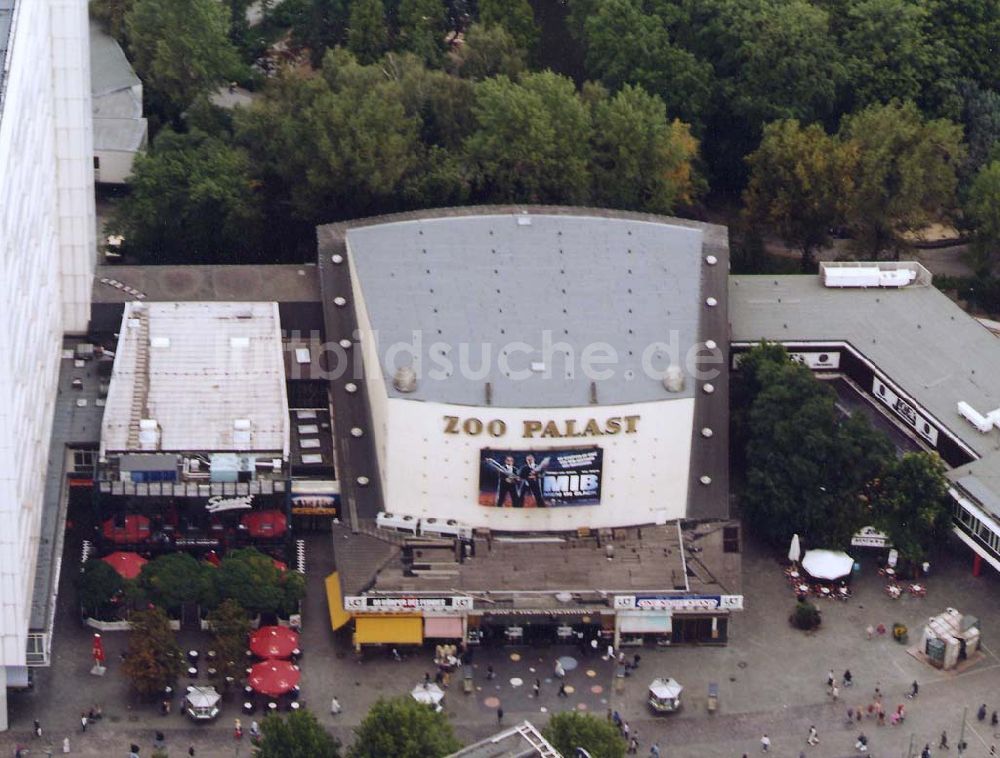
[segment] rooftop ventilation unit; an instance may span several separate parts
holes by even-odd
[[[416,390],[417,386],[417,378],[416,373],[412,367],[407,365],[399,367],[396,371],[393,378],[393,387],[398,391],[404,393],[410,393]]]
[[[918,270],[907,265],[870,263],[861,263],[853,265],[838,265],[825,263],[820,266],[824,284],[828,288],[902,288],[916,281],[918,277]]]
[[[150,346],[154,348],[164,349],[170,347],[171,342],[169,337],[152,337],[150,340]]]
[[[160,441],[160,431],[158,423],[155,419],[141,419],[139,422],[139,433],[138,437],[140,450],[149,451],[158,450]]]
[[[250,343],[249,337],[243,336],[238,337],[230,337],[230,347],[233,349],[245,349],[249,347]]]
[[[304,347],[296,348],[294,352],[296,363],[299,364],[311,364],[311,357],[309,349]]]
[[[958,413],[972,424],[983,434],[989,433],[994,426],[1000,429],[1000,408],[994,410],[984,415],[975,410],[971,405],[964,401],[960,401],[957,406]]]
[[[680,367],[671,364],[664,374],[662,381],[664,387],[668,392],[675,393],[683,392],[685,382],[683,373]]]
[[[236,419],[233,424],[233,445],[238,449],[250,448],[252,435],[251,429],[252,425],[250,419]]]

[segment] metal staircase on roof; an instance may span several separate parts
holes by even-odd
[[[525,722],[516,727],[517,732],[533,747],[542,758],[562,758],[564,757],[544,739],[538,733],[531,724]]]
[[[130,420],[128,430],[128,448],[133,451],[140,448],[139,433],[140,420],[148,417],[147,405],[149,390],[149,318],[145,308],[132,309],[131,316],[138,320],[136,361],[134,369],[135,375],[130,412]]]

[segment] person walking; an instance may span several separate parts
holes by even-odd
[[[35,719],[33,723],[33,733],[36,738],[41,738],[42,734],[42,728],[40,724],[39,720]]]
[[[630,734],[630,727],[627,721],[622,721],[622,734],[626,742],[629,738]]]
[[[918,683],[915,679],[911,685],[911,689],[910,698],[916,698],[919,692],[919,687]]]
[[[835,703],[839,700],[839,695],[840,691],[836,683],[832,687],[830,695]]]
[[[762,752],[768,752],[770,747],[771,743],[770,739],[765,732],[760,739],[761,749]]]
[[[536,679],[533,686],[533,697],[537,700],[540,696],[540,679]]]
[[[993,727],[999,726],[998,725],[998,711],[994,710],[992,713],[990,722]]]
[[[650,758],[660,758],[660,750],[658,742],[654,742],[650,748]]]
[[[921,758],[931,758],[931,754],[929,746],[929,743],[924,745],[925,746],[921,753]]]
[[[833,687],[835,680],[833,671],[832,669],[828,671],[827,684],[828,688]]]
[[[567,694],[565,682],[560,682],[560,685],[557,694],[558,697],[568,697],[568,692]]]
[[[498,725],[502,723],[504,712],[502,706],[498,706],[496,711],[497,715],[497,721]]]
[[[853,683],[852,675],[849,669],[846,669],[842,676],[844,687],[852,687]]]
[[[492,664],[487,666],[487,680],[491,680],[495,678],[495,672]],[[425,673],[425,677],[427,676]]]
[[[86,713],[80,713],[81,732],[86,732],[88,724],[88,719]]]
[[[873,626],[870,623],[866,628],[866,634],[868,641],[872,640],[875,631]]]
[[[188,753],[189,758],[194,758],[196,754],[194,746],[192,745],[193,746],[189,746]]]
[[[638,750],[638,742],[637,737],[633,736],[630,741],[628,751],[628,753],[633,755],[637,754]]]
[[[807,739],[807,743],[811,746],[818,744],[819,741],[817,729],[816,729],[815,725],[811,725],[809,729],[809,734]]]
[[[940,738],[939,745],[939,749],[949,750],[949,746],[946,731],[942,731]]]
[[[980,706],[977,712],[977,718],[980,722],[984,721],[987,713],[987,707],[985,703]]]

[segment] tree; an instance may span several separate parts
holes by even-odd
[[[304,578],[296,572],[282,571],[275,567],[273,559],[253,548],[230,551],[213,574],[216,595],[220,598],[232,599],[251,613],[264,613],[287,614],[297,612],[298,604],[305,592]]]
[[[627,85],[612,98],[598,102],[594,109],[592,173],[595,203],[602,206],[669,214],[678,204],[691,204],[699,185],[691,164],[697,157],[697,141],[691,136],[689,127],[678,120],[669,121],[664,103],[659,97],[647,93],[641,88]]]
[[[441,62],[447,25],[447,16],[445,5],[439,0],[400,0],[398,16],[399,20],[399,39],[402,48],[416,54],[429,65],[436,65]]]
[[[577,95],[571,81],[550,72],[528,75],[519,85],[502,76],[485,80],[476,84],[474,112],[478,129],[466,140],[466,152],[473,172],[476,189],[482,199],[497,202],[583,203],[590,192],[588,171],[590,122],[588,111]]]
[[[139,578],[139,584],[146,592],[150,602],[176,616],[180,611],[183,605],[201,603],[207,597],[209,581],[208,572],[212,570],[189,554],[182,552],[176,552],[161,555],[143,566]]]
[[[1000,157],[983,166],[976,175],[969,190],[965,210],[967,220],[972,224],[975,236],[975,247],[980,260],[988,270],[990,258],[995,258],[1000,250]]]
[[[236,51],[228,37],[229,21],[225,7],[216,0],[133,0],[133,5],[125,18],[130,50],[136,70],[145,85],[165,98],[174,115],[182,111],[199,95],[210,93],[222,82],[237,76],[240,66]]]
[[[847,222],[852,231],[857,249],[863,254],[877,257],[882,250],[889,250],[898,260],[899,252],[907,247],[904,235],[948,216],[954,207],[957,182],[957,169],[964,159],[961,127],[947,120],[925,120],[913,102],[894,101],[886,105],[873,105],[845,119],[840,130],[841,139],[856,146],[858,156],[852,189],[847,200]]]
[[[584,17],[582,30],[586,53],[585,61],[588,74],[615,91],[628,83],[640,86],[648,92],[660,96],[666,106],[669,115],[678,117],[699,129],[714,86],[712,66],[673,41],[668,26],[660,16],[645,12],[638,0],[606,0],[588,13],[583,13],[574,4],[574,12]]]
[[[466,79],[479,80],[498,75],[504,75],[516,81],[526,68],[526,51],[520,48],[512,35],[502,26],[487,26],[477,23],[471,25],[464,36],[463,44],[452,55],[452,68],[455,74]]]
[[[166,614],[161,608],[154,608],[149,610],[134,612],[130,618],[130,630],[128,650],[123,665],[123,672],[139,695],[151,696],[162,692],[165,687],[172,686],[184,668],[183,654],[177,645]]]
[[[520,49],[530,52],[534,50],[538,41],[539,27],[534,17],[534,12],[528,0],[479,0],[479,21],[484,27],[501,26],[509,32]]]
[[[829,229],[838,224],[844,213],[845,202],[852,188],[852,177],[856,156],[854,146],[842,144],[836,137],[827,135],[819,124],[803,127],[795,119],[774,122],[766,126],[760,145],[747,159],[750,170],[750,180],[743,195],[745,216],[750,223],[773,231],[788,245],[801,250],[803,271],[812,268],[814,250],[829,243]]]
[[[343,42],[349,16],[348,0],[285,0],[276,10],[289,19],[293,43],[297,46],[308,49],[313,67],[320,66],[328,50]]]
[[[245,666],[244,655],[250,630],[250,623],[245,609],[234,599],[226,599],[208,614],[207,619],[213,638],[213,647],[217,654],[217,661],[214,665],[217,679],[224,683],[229,677],[238,678]]]
[[[377,700],[361,723],[355,730],[355,738],[348,752],[349,758],[383,758],[388,755],[397,758],[439,758],[457,750],[461,745],[454,736],[452,726],[445,715],[415,701],[409,695],[394,698]]]
[[[89,7],[91,17],[101,22],[109,34],[122,44],[126,43],[125,28],[125,20],[135,0],[91,0]]]
[[[276,714],[266,716],[261,725],[262,737],[258,747],[257,755],[261,758],[340,758],[339,742],[322,727],[312,713],[304,709],[290,713],[286,718]]]
[[[245,151],[198,131],[180,135],[167,128],[158,135],[149,154],[138,156],[129,184],[131,192],[121,204],[111,227],[125,236],[128,252],[144,263],[235,262],[258,259],[260,253],[261,213],[250,172],[250,161]]]
[[[747,482],[742,498],[747,521],[764,540],[776,547],[786,547],[793,534],[798,532],[810,545],[834,548],[846,547],[857,530],[872,520],[871,509],[862,497],[870,483],[878,478],[893,450],[886,436],[873,429],[864,416],[858,413],[843,420],[838,418],[832,391],[817,380],[808,368],[765,346],[753,349],[764,351],[767,357],[751,357],[749,367],[756,373],[740,393],[752,386],[760,388],[750,400],[749,413],[745,416]]]
[[[958,91],[962,99],[961,122],[964,128],[965,141],[968,151],[967,160],[962,172],[963,177],[966,181],[988,162],[995,147],[1000,141],[1000,92],[984,89],[970,80],[959,83]]]
[[[383,0],[352,0],[348,25],[347,38],[348,48],[362,64],[373,63],[381,57],[388,47],[388,30]]]
[[[950,528],[950,498],[948,494],[949,483],[945,475],[946,466],[936,453],[905,453],[901,458],[892,460],[872,491],[875,524],[888,535],[891,542],[903,558],[916,563],[923,562],[932,547],[946,535]]]
[[[577,756],[577,748],[583,748],[596,758],[620,758],[625,755],[626,744],[617,728],[609,721],[590,714],[569,711],[552,715],[543,731],[543,736],[564,756]]]
[[[970,78],[984,88],[995,90],[1000,89],[1000,57],[994,53],[1000,49],[1000,6],[992,0],[925,0],[924,4],[930,11],[929,27],[952,51],[948,57],[956,78]],[[984,51],[994,51],[990,54],[983,54]]]
[[[935,75],[935,62],[943,51],[937,50],[928,25],[928,13],[924,5],[910,0],[850,0],[843,11],[841,19],[841,42],[847,73],[845,88],[849,96],[847,111],[857,110],[873,103],[885,103],[891,99],[914,100],[920,97]]]
[[[105,618],[111,615],[115,610],[112,599],[124,590],[124,581],[117,571],[101,559],[91,559],[84,563],[80,573],[75,577],[75,581],[79,602],[84,614],[96,618]]]

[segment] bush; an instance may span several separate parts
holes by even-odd
[[[806,601],[799,601],[796,605],[794,612],[790,618],[792,625],[799,629],[808,631],[813,630],[819,627],[821,623],[821,616],[820,612],[813,604]]]

